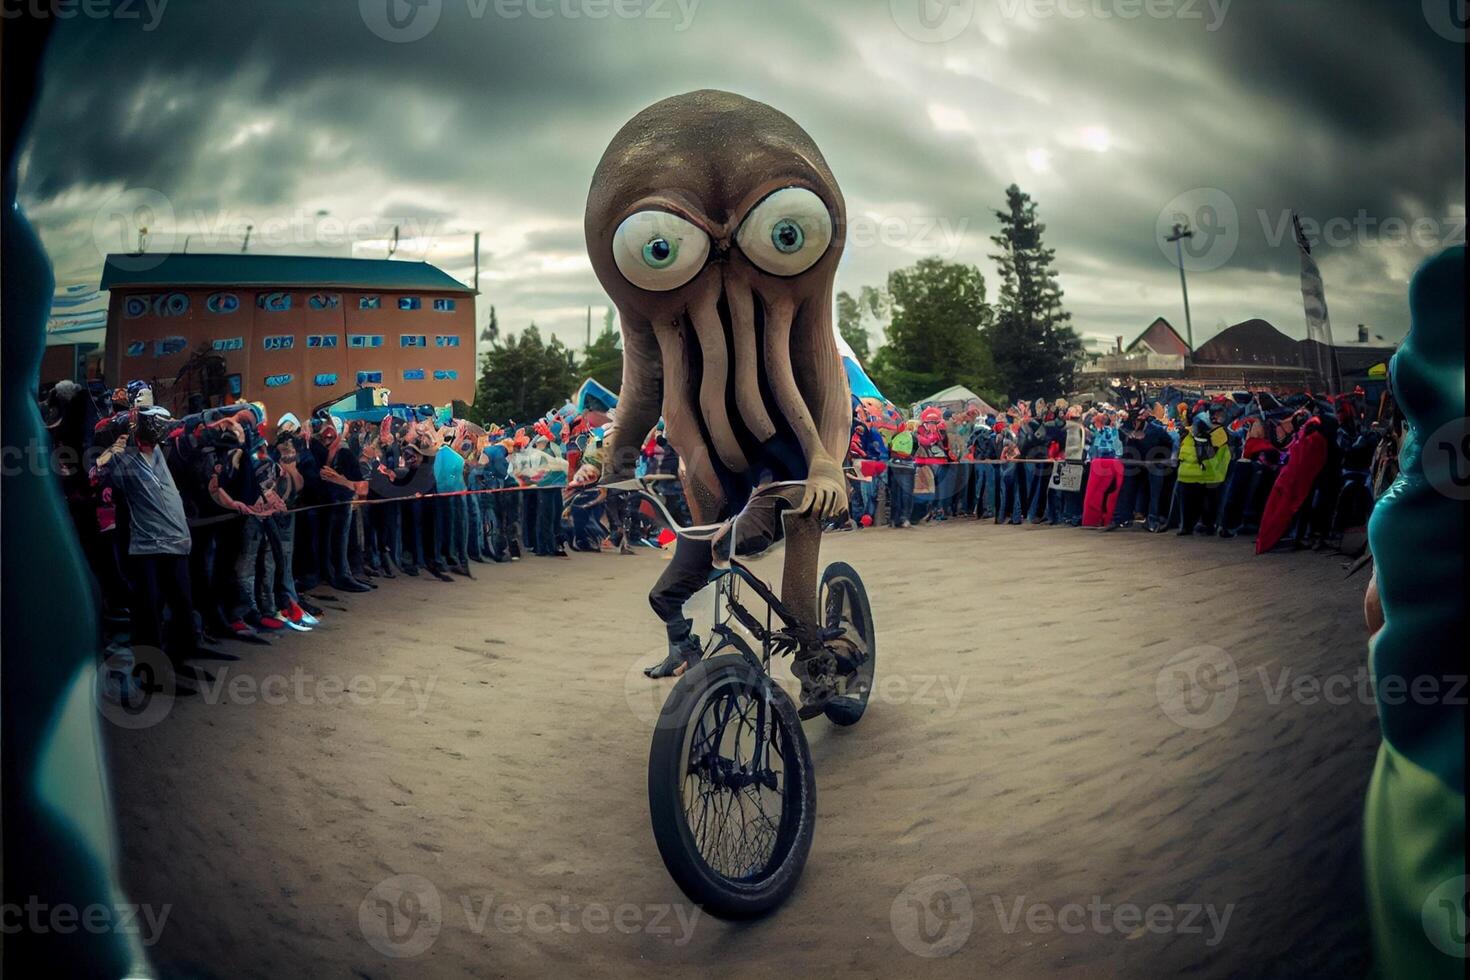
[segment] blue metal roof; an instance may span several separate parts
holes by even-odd
[[[236,253],[145,253],[108,255],[101,278],[100,289],[135,287],[238,287],[378,289],[470,293],[474,290],[427,262],[379,259]]]

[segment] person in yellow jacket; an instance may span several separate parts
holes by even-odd
[[[1213,535],[1220,504],[1220,491],[1227,473],[1231,457],[1224,417],[1224,405],[1217,403],[1195,417],[1189,429],[1181,435],[1179,447],[1178,483],[1180,498],[1181,525],[1177,535],[1188,536],[1197,532]]]

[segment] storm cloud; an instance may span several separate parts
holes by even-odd
[[[1134,0],[354,0],[236,3],[175,0],[155,12],[119,1],[57,22],[47,63],[46,88],[22,165],[22,197],[65,282],[96,282],[104,253],[131,246],[146,221],[150,247],[234,252],[249,225],[252,251],[383,256],[397,227],[400,257],[422,257],[469,281],[473,232],[481,232],[481,318],[494,303],[504,330],[535,322],[573,342],[607,304],[583,253],[580,217],[591,172],[613,132],[639,108],[673,93],[712,86],[767,101],[795,118],[820,144],[849,201],[849,244],[838,288],[882,283],[891,270],[932,254],[981,266],[995,295],[990,239],[1005,186],[1014,181],[1037,199],[1077,328],[1095,341],[1134,335],[1159,314],[1183,328],[1178,274],[1158,230],[1186,215],[1198,230],[1186,264],[1197,343],[1225,324],[1260,315],[1297,337],[1304,332],[1289,214],[1297,209],[1313,233],[1339,337],[1361,322],[1394,339],[1406,330],[1406,280],[1422,257],[1464,236],[1464,30],[1430,3]]]

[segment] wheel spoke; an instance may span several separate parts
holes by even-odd
[[[771,711],[762,712],[760,691],[744,686],[732,686],[716,693],[701,709],[689,738],[682,791],[686,824],[704,861],[717,873],[733,880],[751,880],[767,872],[774,859],[787,789],[785,760],[779,737],[781,729]],[[755,760],[762,756],[762,772],[755,772]],[[764,727],[759,723],[763,712],[768,716]],[[765,781],[774,777],[774,791]]]

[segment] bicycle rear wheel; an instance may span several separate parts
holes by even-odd
[[[824,570],[819,589],[819,603],[824,627],[841,629],[841,634],[829,643],[833,650],[856,665],[853,671],[839,677],[838,694],[825,705],[824,712],[828,719],[839,726],[851,726],[861,719],[867,707],[873,684],[876,655],[876,634],[866,590],[856,570],[845,562],[834,562]]]
[[[656,843],[668,871],[685,894],[713,916],[748,919],[774,909],[791,893],[802,871],[812,843],[815,815],[815,781],[809,751],[794,705],[784,691],[770,682],[741,652],[750,653],[745,643],[731,636],[714,653],[736,647],[735,656],[708,656],[681,677],[662,710],[650,752],[648,779],[650,811]]]

